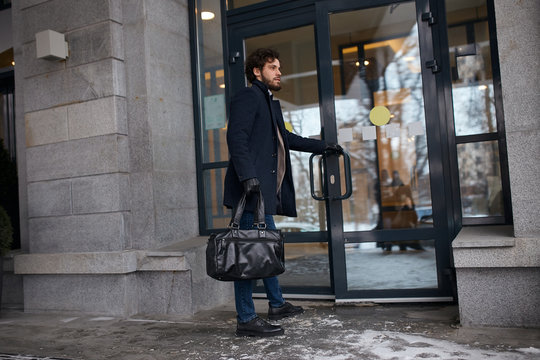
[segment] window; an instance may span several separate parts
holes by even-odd
[[[502,106],[499,100],[500,88],[497,60],[493,50],[496,45],[490,30],[494,20],[492,0],[480,0],[463,3],[447,0],[446,5],[448,36],[454,117],[455,139],[457,147],[463,225],[482,224],[500,224],[509,222],[510,216],[508,183],[508,175],[506,163],[506,150],[504,138]]]
[[[195,23],[194,62],[197,68],[194,72],[197,76],[194,89],[195,118],[200,119],[198,123],[198,133],[197,155],[199,187],[199,202],[200,228],[202,233],[209,229],[226,228],[232,214],[222,206],[223,185],[228,159],[228,151],[226,143],[226,116],[225,83],[223,56],[221,14],[221,0],[193,0],[194,10],[191,14]]]

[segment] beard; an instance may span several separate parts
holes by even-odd
[[[270,90],[275,91],[279,91],[281,88],[280,82],[274,82],[274,79],[268,78],[263,75],[265,74],[261,74],[261,78],[263,83],[267,85]]]

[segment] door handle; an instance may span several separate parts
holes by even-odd
[[[346,189],[345,194],[339,196],[335,196],[331,199],[333,200],[344,200],[348,198],[352,195],[353,190],[352,185],[352,179],[350,161],[350,157],[348,153],[346,151],[342,150],[339,155],[342,155],[344,159],[344,169],[345,183]]]
[[[322,156],[319,160],[319,178],[321,182],[321,186],[323,195],[322,197],[317,195],[316,195],[315,191],[314,180],[313,161],[316,156],[318,156],[318,154],[313,154],[310,156],[309,163],[309,171],[311,195],[315,200],[322,201],[326,200],[329,197],[325,194],[327,193],[324,188],[323,180],[323,176],[322,165],[323,158]]]
[[[324,157],[329,155],[323,154],[319,161],[319,177],[321,180],[321,185],[323,196],[319,196],[315,193],[314,176],[314,167],[313,163],[314,159],[319,154],[311,154],[309,161],[310,187],[311,191],[311,195],[315,200],[322,201],[329,199],[328,193],[327,189],[323,180],[324,179],[322,167]],[[352,195],[353,188],[352,187],[352,179],[350,161],[350,156],[346,151],[342,150],[336,155],[343,156],[344,160],[344,168],[345,184],[346,188],[345,194],[338,196],[333,196],[330,200],[344,200],[348,198]],[[331,174],[330,177],[330,183],[333,184],[335,183],[335,175]]]

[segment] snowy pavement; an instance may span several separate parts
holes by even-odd
[[[191,318],[155,317],[135,317],[126,319],[107,317],[96,317],[53,314],[26,314],[18,312],[1,313],[0,319],[0,360],[86,359],[156,360],[166,359],[259,360],[276,359],[299,360],[345,360],[367,359],[371,360],[432,359],[466,360],[489,359],[501,360],[520,359],[540,359],[540,329],[464,328],[457,323],[457,309],[455,305],[443,304],[419,305],[396,305],[336,306],[331,302],[295,302],[307,309],[303,315],[281,321],[285,331],[284,335],[271,338],[235,337],[235,314],[229,306],[200,313]],[[256,300],[257,311],[263,316],[267,306],[263,300]],[[19,358],[1,354],[21,354]]]

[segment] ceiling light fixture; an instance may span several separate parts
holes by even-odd
[[[215,16],[216,15],[212,12],[208,11],[202,11],[201,14],[201,19],[204,20],[210,20],[214,18]]]

